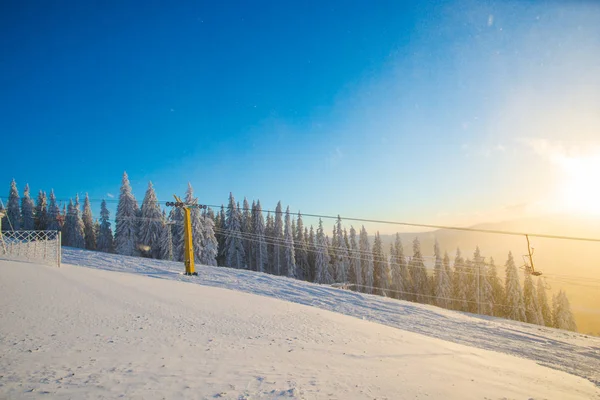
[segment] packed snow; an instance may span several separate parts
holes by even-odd
[[[316,399],[489,398],[600,399],[600,339],[574,333],[520,323],[454,312],[428,306],[383,298],[261,273],[225,268],[199,266],[197,278],[180,275],[183,264],[64,248],[62,268],[0,260],[0,398],[190,398],[263,399],[285,398]]]

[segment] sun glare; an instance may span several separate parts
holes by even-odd
[[[565,210],[570,213],[600,215],[600,153],[593,156],[573,157],[565,157],[559,161],[565,173],[565,178],[564,182],[561,186],[562,196],[561,203]]]

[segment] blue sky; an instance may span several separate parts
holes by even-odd
[[[506,217],[517,209],[524,215],[535,208],[561,209],[560,194],[568,177],[557,156],[594,161],[600,147],[600,6],[592,2],[490,2],[468,1],[404,2],[161,2],[40,2],[4,1],[0,7],[0,124],[4,145],[0,183],[16,178],[20,191],[28,182],[33,191],[54,189],[60,199],[88,192],[93,199],[117,197],[123,170],[127,172],[140,202],[151,179],[161,200],[171,200],[172,193],[183,193],[189,180],[203,203],[224,204],[230,191],[238,198],[259,198],[266,209],[273,209],[277,201],[308,213],[321,213],[433,223],[468,224]]]

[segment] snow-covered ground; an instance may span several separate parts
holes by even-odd
[[[562,331],[489,318],[480,318],[427,306],[381,298],[273,276],[224,268],[198,267],[199,277],[180,276],[182,264],[65,249],[62,268],[0,260],[0,398],[201,398],[256,399],[287,398],[317,399],[488,398],[600,399],[600,339]]]

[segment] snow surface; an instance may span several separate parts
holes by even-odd
[[[62,268],[0,260],[0,398],[195,398],[258,399],[292,398],[307,399],[401,399],[406,398],[509,399],[600,399],[597,374],[600,369],[600,340],[569,332],[490,318],[479,318],[469,315],[262,274],[219,267],[198,267],[199,277],[180,276],[182,264],[77,250],[64,249]],[[522,355],[517,357],[489,350]]]

